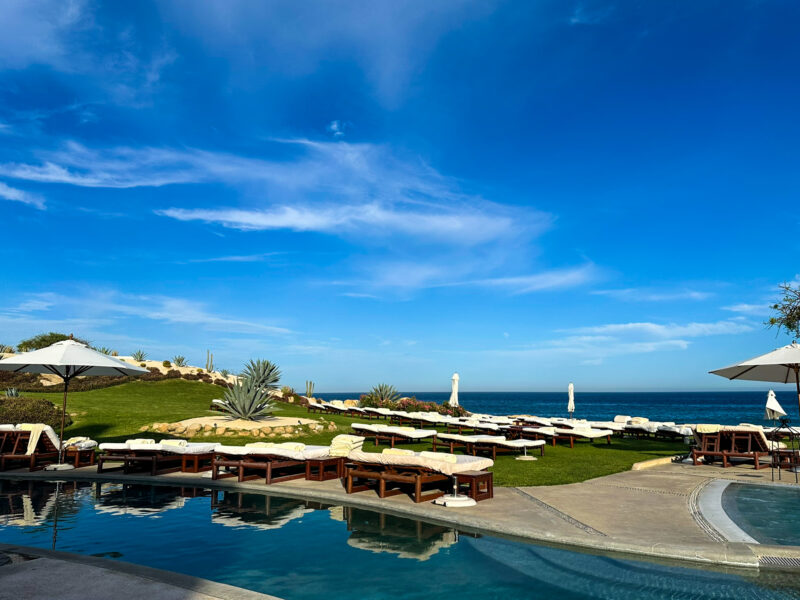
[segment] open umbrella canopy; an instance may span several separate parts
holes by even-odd
[[[770,382],[787,383],[795,382],[797,370],[800,366],[800,344],[795,342],[763,355],[723,368],[710,371],[710,373],[731,379],[737,379]]]
[[[0,370],[5,371],[57,375],[63,379],[64,386],[60,432],[59,457],[59,464],[61,467],[63,452],[63,444],[67,398],[69,382],[75,376],[135,376],[147,373],[147,369],[132,365],[92,349],[87,346],[72,339],[68,339],[53,344],[45,348],[15,355],[0,361]]]
[[[795,383],[798,395],[798,402],[800,407],[800,344],[793,342],[791,344],[784,346],[773,351],[725,368],[710,371],[710,373],[731,379],[784,383]]]
[[[88,376],[135,376],[147,373],[146,369],[125,362],[92,349],[74,340],[64,340],[41,349],[15,355],[0,361],[0,370],[7,371],[57,375],[63,379],[68,379],[79,375]]]

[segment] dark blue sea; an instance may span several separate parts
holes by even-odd
[[[614,393],[608,392],[576,393],[575,399],[576,409],[574,417],[592,420],[610,420],[616,415],[642,416],[653,420],[683,423],[715,423],[735,425],[742,422],[768,425],[772,423],[763,420],[767,389],[762,392],[745,391],[727,392],[637,392]],[[550,417],[566,417],[567,394],[556,392],[460,392],[459,403],[469,411],[500,415],[524,413]],[[775,394],[793,424],[798,424],[798,401],[796,393],[789,391],[780,391]],[[415,396],[422,401],[447,402],[450,392],[400,392],[404,396]],[[358,393],[319,393],[318,396],[326,400],[358,398]]]

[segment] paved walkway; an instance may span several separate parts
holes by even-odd
[[[621,552],[638,555],[755,568],[769,563],[764,557],[790,557],[800,568],[800,547],[778,547],[739,542],[728,542],[699,512],[697,499],[708,482],[718,478],[750,482],[771,483],[770,469],[755,471],[752,466],[722,467],[667,464],[640,471],[630,471],[575,484],[545,487],[495,488],[495,498],[470,508],[446,508],[428,503],[415,504],[404,494],[380,500],[372,491],[346,495],[339,481],[315,482],[296,480],[266,486],[258,481],[238,483],[231,479],[215,481],[201,475],[178,473],[154,477],[113,473],[98,475],[92,467],[58,474],[74,479],[178,484],[184,486],[220,488],[281,495],[330,503],[353,505],[456,527],[464,531],[491,533],[541,542],[581,547],[597,551]],[[51,473],[8,472],[4,476],[53,478]],[[794,474],[784,473],[784,483],[794,483]]]
[[[274,597],[198,578],[112,560],[30,548],[0,545],[0,600],[50,600],[54,598],[61,600],[138,600],[145,598],[149,600],[279,600]]]

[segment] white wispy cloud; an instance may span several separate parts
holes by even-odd
[[[771,313],[771,305],[766,302],[762,303],[740,303],[721,307],[725,310],[737,313],[758,316],[765,316]]]
[[[42,312],[69,315],[88,313],[108,323],[115,319],[130,317],[169,324],[193,325],[213,331],[221,331],[244,334],[265,334],[282,335],[291,333],[291,330],[262,321],[241,319],[218,314],[211,311],[202,303],[184,298],[159,295],[136,295],[96,290],[91,293],[71,296],[54,293],[33,294],[17,305],[4,310],[0,309],[0,314],[9,317],[19,318],[20,313],[39,313],[39,317],[46,322],[55,320],[51,315],[40,316]]]
[[[694,322],[683,324],[660,324],[647,322],[615,323],[560,330],[567,335],[534,343],[490,351],[494,354],[530,358],[563,360],[568,358],[586,365],[599,365],[609,358],[620,356],[644,354],[666,351],[679,351],[689,349],[693,339],[709,336],[732,335],[753,330],[753,326],[740,320],[725,320],[705,323]]]
[[[575,287],[589,283],[598,277],[598,270],[594,264],[586,264],[577,267],[549,270],[531,274],[506,277],[499,277],[460,282],[450,285],[471,285],[494,288],[501,288],[513,294],[523,294],[540,291],[562,289]]]
[[[571,331],[576,333],[592,335],[641,335],[659,338],[700,337],[713,335],[736,334],[751,331],[753,326],[745,322],[731,319],[712,322],[694,322],[683,324],[670,323],[666,324],[647,322],[614,323],[595,326],[574,328],[564,331]]]
[[[256,207],[170,207],[158,210],[157,214],[183,221],[199,221],[247,231],[283,229],[341,234],[349,234],[356,230],[374,237],[394,233],[422,238],[431,243],[442,242],[469,245],[514,235],[537,236],[552,226],[553,216],[542,212],[497,204],[461,190],[458,181],[443,175],[415,157],[400,157],[383,145],[287,139],[271,141],[271,148],[292,157],[277,159],[257,158],[193,149],[119,147],[96,150],[71,141],[59,150],[41,152],[39,163],[0,163],[0,175],[23,180],[89,187],[112,188],[152,187],[194,183],[223,183],[247,188],[249,193],[270,200],[259,200]]]
[[[184,262],[193,263],[205,263],[228,262],[239,262],[244,263],[261,262],[284,253],[276,252],[271,252],[267,253],[263,253],[247,255],[238,255],[190,259]]]
[[[621,300],[636,302],[655,302],[668,301],[689,300],[700,301],[710,298],[713,294],[709,292],[688,289],[678,290],[657,290],[646,288],[624,288],[620,289],[592,290],[591,294],[610,297]]]
[[[347,123],[339,120],[333,120],[327,125],[326,130],[332,135],[336,138],[340,138],[344,136]]]
[[[26,191],[11,187],[1,182],[0,183],[0,198],[11,201],[19,202],[33,206],[41,210],[45,209],[45,201],[41,196]]]

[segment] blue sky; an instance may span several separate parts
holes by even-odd
[[[125,354],[142,347],[157,359],[183,354],[200,365],[211,348],[219,366],[235,370],[253,356],[278,362],[291,386],[313,378],[319,391],[359,391],[383,381],[411,391],[445,390],[455,369],[465,390],[560,390],[573,380],[578,390],[747,389],[706,372],[791,341],[762,326],[780,282],[798,280],[800,251],[797,161],[800,50],[795,42],[800,5],[793,2],[291,2],[117,3],[7,0],[0,7],[0,215],[3,225],[0,341],[9,344],[44,330],[69,331]]]

